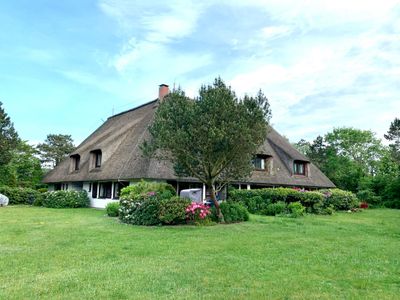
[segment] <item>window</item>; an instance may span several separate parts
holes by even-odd
[[[93,168],[99,168],[101,167],[102,159],[102,151],[99,149],[91,151],[92,160],[92,164]]]
[[[95,182],[92,184],[92,198],[97,198],[98,184],[99,183]]]
[[[76,171],[79,170],[80,166],[80,156],[79,154],[75,154],[70,156],[71,158],[72,167],[72,171]]]
[[[264,171],[269,169],[269,163],[271,159],[271,156],[265,155],[256,155],[253,160],[252,162],[255,169],[258,170]]]
[[[99,184],[99,198],[110,198],[111,200],[112,194],[112,182],[103,182]]]
[[[62,187],[61,183],[58,183],[54,185],[54,190],[57,191],[62,189]]]
[[[129,186],[129,182],[125,181],[121,181],[119,182],[115,182],[114,184],[114,188],[113,199],[119,199],[120,193],[120,192],[124,187]]]
[[[306,175],[306,162],[298,161],[294,161],[294,168],[293,170],[295,175]]]

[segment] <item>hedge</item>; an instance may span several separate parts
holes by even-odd
[[[346,191],[338,189],[324,189],[319,191],[323,194],[324,193],[326,206],[330,206],[329,205],[333,206],[335,210],[349,210],[353,208],[358,208],[359,206],[359,201],[355,194],[349,191]]]
[[[171,225],[186,223],[186,208],[191,204],[190,200],[184,199],[177,197],[175,189],[169,184],[161,182],[152,182],[142,181],[134,185],[122,189],[120,202],[119,217],[122,222],[137,225],[145,225],[149,226],[154,225]]]
[[[250,213],[263,214],[269,204],[273,204],[279,202],[290,203],[295,202],[299,202],[310,212],[314,212],[317,205],[323,203],[324,199],[324,195],[322,193],[311,191],[300,191],[290,188],[264,188],[266,189],[246,190],[234,190],[229,193],[228,201],[237,202],[242,203],[247,208]]]
[[[43,195],[39,192],[33,189],[27,188],[17,188],[4,186],[0,186],[0,194],[2,194],[8,197],[9,199],[9,205],[19,205],[23,204],[28,205],[32,205],[34,202],[39,201],[39,202],[43,199]]]
[[[295,202],[299,202],[309,213],[324,214],[331,214],[335,210],[348,210],[359,206],[359,202],[356,196],[350,192],[337,189],[327,189],[316,191],[305,191],[288,188],[263,188],[265,189],[247,190],[234,190],[229,193],[228,201],[240,203],[246,207],[250,213],[259,214],[275,214],[275,206],[269,207],[269,205],[281,202],[288,204]]]
[[[51,208],[72,208],[89,207],[90,203],[88,196],[86,191],[65,191],[61,190],[59,191],[48,192],[44,194],[43,206]]]

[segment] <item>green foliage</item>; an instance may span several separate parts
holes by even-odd
[[[55,191],[51,192],[44,193],[43,206],[51,208],[72,208],[89,207],[90,203],[88,196],[86,191]]]
[[[162,182],[153,182],[141,180],[140,182],[134,184],[129,186],[122,189],[120,197],[127,199],[133,199],[135,196],[148,193],[153,192],[157,193],[157,196],[163,199],[168,199],[176,195],[176,191],[172,185]]]
[[[12,152],[17,146],[19,142],[19,138],[17,133],[14,128],[13,124],[2,106],[2,102],[0,102],[0,168],[8,164],[12,157]]]
[[[396,161],[399,166],[400,164],[400,120],[399,118],[395,118],[395,119],[390,125],[388,132],[384,136],[387,140],[391,142],[389,145],[391,154],[394,161]]]
[[[367,189],[357,192],[357,198],[362,202],[367,202],[369,205],[369,207],[377,207],[383,205],[382,200],[380,196],[376,196],[371,190]]]
[[[393,208],[400,209],[400,177],[398,177],[398,178],[389,183],[386,187],[384,193],[384,201],[385,199],[384,205],[389,208]]]
[[[72,140],[71,135],[57,134],[49,134],[46,138],[45,142],[37,145],[37,148],[39,152],[41,157],[41,161],[45,163],[51,163],[53,167],[57,166],[65,157],[73,151],[75,147]]]
[[[304,206],[308,208],[308,211],[318,213],[314,206],[321,206],[324,200],[324,196],[321,193],[312,191],[308,192],[300,191],[290,188],[265,188],[267,189],[245,190],[234,190],[229,193],[229,201],[238,202],[243,204],[248,209],[250,213],[263,214],[269,204],[280,202],[290,203],[293,202],[300,202]]]
[[[119,210],[120,206],[119,202],[111,202],[106,205],[106,211],[108,216],[113,217],[118,217],[119,213]]]
[[[333,206],[335,210],[349,210],[353,208],[358,208],[359,206],[359,201],[356,196],[352,192],[348,191],[344,191],[339,189],[326,189],[324,190],[320,190],[325,196],[326,197],[325,202],[326,206],[332,205]]]
[[[142,145],[142,149],[145,155],[152,156],[162,156],[162,153],[167,153],[174,163],[175,173],[179,176],[189,176],[197,178],[211,188],[211,196],[218,211],[219,205],[215,198],[215,183],[227,183],[235,179],[240,179],[249,175],[253,169],[251,162],[253,155],[264,141],[267,133],[270,110],[267,98],[260,91],[256,97],[246,96],[239,100],[232,89],[224,84],[221,78],[217,78],[212,85],[202,86],[199,91],[199,96],[194,101],[188,98],[182,90],[175,90],[161,102],[155,114],[154,121],[149,128],[151,138]]]
[[[299,202],[293,202],[288,204],[287,209],[289,216],[296,218],[304,215],[305,211],[305,207]]]
[[[6,165],[0,166],[0,184],[15,187],[17,186],[22,187],[34,188],[40,185],[43,174],[40,163],[40,160],[35,156],[36,152],[34,148],[25,142],[20,141],[17,145],[11,152],[11,156],[10,160]]]
[[[379,168],[380,160],[384,155],[385,150],[380,140],[376,138],[372,131],[365,131],[352,128],[337,128],[327,134],[323,137],[319,136],[310,144],[306,145],[301,141],[299,142],[302,148],[306,150],[306,156],[322,170],[335,184],[339,188],[356,192],[358,189],[360,181],[366,176],[370,176],[372,174],[376,174]]]
[[[239,203],[229,202],[222,202],[220,206],[224,219],[226,223],[233,223],[247,221],[249,220],[249,214],[247,210],[244,206]]]
[[[191,203],[189,200],[174,196],[176,193],[173,187],[168,184],[160,182],[150,182],[142,181],[134,185],[125,188],[121,190],[120,211],[119,216],[122,222],[137,225],[147,225],[147,226],[164,224],[171,225],[184,223],[186,220],[186,209]]]
[[[48,188],[46,187],[42,187],[44,188],[38,188],[37,191],[41,193],[45,193],[48,192]]]
[[[175,196],[170,199],[164,199],[160,201],[159,214],[159,220],[164,224],[172,225],[173,224],[182,224],[186,222],[186,208],[190,205],[191,201],[187,199],[178,197],[179,196]]]
[[[271,203],[266,206],[265,210],[264,210],[261,212],[265,215],[274,216],[282,214],[286,211],[287,205],[286,203],[282,201],[279,201],[275,203]]]
[[[28,188],[19,188],[3,186],[0,186],[0,194],[2,194],[8,197],[9,199],[9,205],[16,205],[20,204],[31,205],[36,201],[41,201],[43,196],[42,195],[42,194],[35,190]]]

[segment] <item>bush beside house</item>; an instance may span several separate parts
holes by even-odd
[[[171,225],[181,224],[185,222],[186,218],[186,209],[191,203],[189,200],[174,196],[176,194],[175,190],[171,185],[164,183],[142,181],[134,185],[122,189],[121,194],[119,217],[122,222],[137,225],[145,225],[149,226],[166,224]]]
[[[359,202],[357,198],[353,193],[337,189],[331,189],[316,191],[307,191],[289,188],[264,188],[266,189],[246,190],[236,190],[230,191],[228,201],[240,203],[248,209],[250,213],[266,215],[271,215],[292,214],[297,216],[303,214],[299,212],[305,211],[309,213],[322,214],[330,214],[335,210],[347,210],[359,207]],[[291,203],[296,203],[296,205],[291,205]]]
[[[57,191],[44,193],[44,197],[42,203],[44,207],[53,208],[76,208],[89,207],[90,203],[88,196],[86,191],[64,191],[60,190],[62,191]]]
[[[31,205],[35,203],[35,202],[39,202],[43,199],[43,195],[39,192],[33,189],[29,188],[12,187],[4,186],[0,186],[0,194],[2,194],[8,197],[9,199],[9,205]]]

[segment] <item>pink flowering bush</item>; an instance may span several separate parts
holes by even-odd
[[[202,204],[194,202],[192,202],[186,209],[186,213],[187,219],[189,223],[198,224],[205,223],[206,219],[211,213],[209,206]]]

